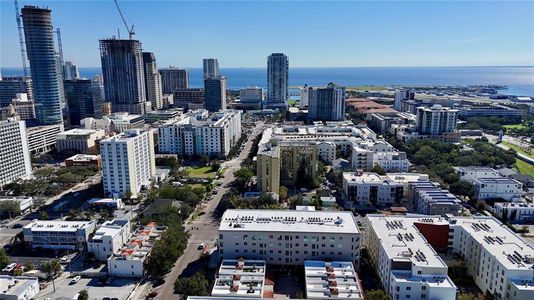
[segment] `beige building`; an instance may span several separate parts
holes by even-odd
[[[105,137],[105,132],[102,130],[74,129],[72,129],[61,133],[56,136],[56,148],[57,152],[62,153],[70,153],[93,154],[97,154],[97,142]]]

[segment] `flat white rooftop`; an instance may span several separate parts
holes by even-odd
[[[31,231],[39,231],[48,232],[52,231],[63,232],[74,232],[78,230],[83,229],[90,225],[94,225],[95,221],[50,221],[36,220],[31,223],[24,226],[24,229],[31,229]]]
[[[358,276],[351,262],[337,261],[328,262],[322,261],[305,261],[304,265],[305,271],[306,299],[322,299],[335,298],[358,299],[364,299],[363,294],[363,290],[360,284]]]
[[[276,210],[250,210],[244,209],[240,210],[232,209],[228,209],[224,214],[221,220],[219,231],[253,231],[262,232],[266,231],[271,232],[305,232],[328,233],[346,233],[355,234],[360,233],[355,223],[354,218],[351,212],[333,211],[298,211]]]

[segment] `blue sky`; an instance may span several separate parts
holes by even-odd
[[[142,41],[144,50],[154,52],[160,67],[168,65],[187,67],[200,67],[204,57],[217,57],[222,67],[263,67],[266,63],[266,56],[272,52],[285,52],[290,58],[290,65],[296,67],[415,66],[447,66],[534,65],[534,1],[410,1],[247,1],[144,1],[118,0],[128,19],[135,24],[136,38]],[[72,60],[80,66],[96,67],[100,65],[98,39],[113,36],[120,28],[121,36],[126,37],[126,32],[112,0],[28,1],[20,0],[19,5],[31,4],[50,7],[54,25],[61,28],[65,60]],[[20,67],[20,53],[12,0],[0,0],[1,49],[0,62],[1,67]]]

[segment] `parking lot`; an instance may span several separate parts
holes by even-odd
[[[72,279],[65,274],[55,280],[56,291],[54,293],[52,282],[46,288],[42,289],[37,296],[37,299],[45,299],[50,298],[51,300],[68,299],[72,299],[82,290],[86,289],[89,295],[89,299],[112,299],[125,300],[135,287],[137,283],[137,279],[121,278],[114,278],[111,283],[107,284],[102,280],[98,278],[81,278],[77,283],[71,284]]]

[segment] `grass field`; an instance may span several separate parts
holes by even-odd
[[[529,150],[521,147],[515,144],[510,143],[505,141],[503,141],[502,144],[511,148],[518,152],[530,157],[534,158],[534,151]]]
[[[534,166],[530,164],[519,159],[516,159],[515,169],[522,174],[528,175],[534,178]]]
[[[512,124],[510,125],[503,125],[504,128],[509,129],[522,129],[526,127],[522,124]]]
[[[212,178],[214,178],[216,176],[216,172],[214,172],[212,171],[210,166],[206,166],[204,167],[188,167],[187,170],[189,174],[189,177]]]

